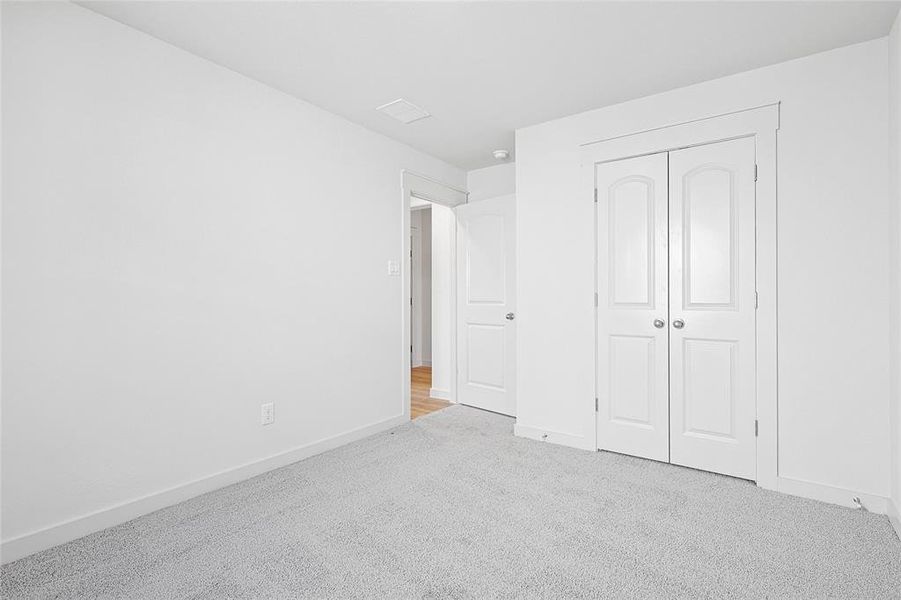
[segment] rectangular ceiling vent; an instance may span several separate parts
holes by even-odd
[[[401,98],[378,107],[377,110],[403,123],[408,124],[431,116],[428,112],[416,105],[406,100]]]

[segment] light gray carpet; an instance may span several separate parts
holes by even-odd
[[[2,570],[2,598],[255,598],[901,598],[901,544],[885,517],[764,491],[739,480],[612,454],[584,452],[512,437],[512,419],[455,405],[395,429],[7,565]]]

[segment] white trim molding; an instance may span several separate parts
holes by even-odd
[[[890,502],[888,498],[876,495],[858,492],[851,490],[788,477],[778,476],[776,483],[775,491],[850,508],[863,508],[870,512],[880,514],[888,514]],[[860,499],[860,505],[855,504],[854,498]]]
[[[739,111],[582,144],[581,164],[584,177],[582,186],[586,202],[594,202],[595,172],[597,164],[735,139],[750,137],[755,138],[758,175],[756,191],[756,230],[757,290],[759,297],[757,316],[757,414],[758,423],[756,484],[767,489],[777,489],[778,468],[777,369],[777,165],[776,144],[779,125],[780,105],[776,103]],[[594,420],[595,433],[597,428],[594,398],[586,398],[586,417]]]
[[[583,436],[550,430],[542,428],[525,425],[517,422],[514,426],[514,436],[540,441],[548,442],[569,447],[591,451],[596,451],[596,446],[593,439],[588,439]]]
[[[886,512],[890,522],[895,531],[896,535],[901,539],[901,507],[895,502],[890,497],[887,501],[888,508]]]
[[[430,388],[429,394],[431,398],[454,402],[455,400],[450,390],[447,390],[435,388]]]
[[[468,192],[408,170],[402,170],[402,185],[404,189],[412,192],[413,196],[422,200],[451,207],[466,203],[468,199]]]
[[[399,415],[328,438],[293,448],[284,452],[249,463],[110,507],[67,521],[4,541],[0,547],[0,556],[3,564],[122,523],[264,473],[401,425],[409,421],[409,415]]]

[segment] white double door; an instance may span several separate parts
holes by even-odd
[[[755,139],[745,138],[596,165],[598,257],[597,374],[597,445],[603,449],[754,480],[756,476]]]

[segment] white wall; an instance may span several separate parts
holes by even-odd
[[[420,270],[421,318],[421,358],[424,365],[431,365],[431,339],[432,335],[431,320],[432,305],[431,286],[432,255],[431,246],[431,207],[419,211],[422,215],[420,224],[421,228],[420,252],[422,257]]]
[[[426,203],[426,208],[418,208],[410,212],[411,233],[413,238],[413,256],[411,293],[412,303],[412,311],[411,329],[413,352],[413,366],[431,365],[431,214],[430,203]]]
[[[421,366],[421,324],[421,283],[419,279],[421,275],[421,214],[419,210],[410,210],[409,222],[410,226],[410,297],[410,311],[411,315],[410,328],[411,367]]]
[[[469,201],[472,202],[512,194],[516,192],[516,167],[514,162],[509,162],[467,172],[467,190],[469,194]]]
[[[901,14],[898,15],[888,40],[890,91],[889,101],[891,121],[891,167],[893,200],[891,204],[893,211],[889,224],[892,239],[891,264],[891,290],[892,306],[891,351],[892,386],[891,396],[893,403],[891,419],[892,433],[892,476],[893,480],[892,493],[895,528],[901,536]]]
[[[4,560],[222,483],[227,477],[238,478],[397,422],[402,410],[402,367],[397,359],[402,301],[401,278],[387,276],[386,262],[402,260],[401,169],[406,168],[462,188],[466,175],[458,169],[75,5],[51,3],[3,4],[3,216],[2,513]],[[275,424],[259,426],[260,403],[275,402]]]
[[[889,211],[887,42],[885,38],[565,118],[517,131],[516,174],[519,259],[518,314],[518,425],[547,432],[549,440],[585,447],[594,446],[594,408],[593,205],[581,186],[578,144],[781,101],[781,128],[778,133],[779,353],[779,474],[803,487],[810,483],[842,489],[873,495],[883,500],[889,495],[889,374],[887,325],[889,317],[889,234],[886,224]]]
[[[432,308],[431,321],[432,387],[429,394],[433,397],[449,400],[454,399],[455,389],[455,370],[454,355],[456,351],[455,338],[455,316],[456,306],[455,301],[456,222],[453,209],[433,203],[431,210],[431,282]]]

